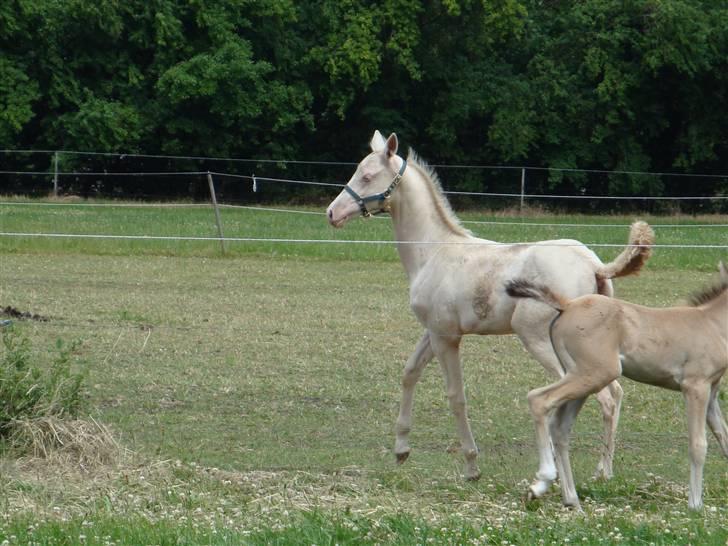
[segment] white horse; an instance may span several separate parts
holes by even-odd
[[[327,208],[329,224],[337,228],[360,214],[364,216],[387,210],[391,214],[399,254],[410,283],[410,306],[425,331],[405,366],[402,379],[402,399],[396,425],[395,455],[400,463],[406,460],[410,452],[408,437],[410,431],[414,389],[426,364],[436,356],[443,371],[449,405],[454,415],[465,461],[466,479],[477,479],[480,474],[476,460],[478,453],[468,420],[459,350],[462,335],[517,334],[531,354],[554,376],[564,374],[549,340],[549,324],[556,315],[555,311],[537,302],[511,298],[503,289],[508,279],[523,278],[549,284],[570,297],[597,292],[611,296],[613,291],[610,279],[638,271],[649,256],[654,235],[648,225],[639,221],[631,227],[629,246],[612,262],[605,264],[587,247],[575,240],[544,241],[530,244],[501,244],[477,238],[461,226],[446,200],[435,173],[411,152],[407,161],[397,155],[398,141],[394,133],[387,140],[376,130],[370,143],[372,152],[362,160],[345,188]],[[598,470],[604,477],[611,477],[615,435],[623,389],[615,381],[598,394],[604,421],[604,447]]]
[[[640,382],[682,392],[686,401],[691,469],[688,505],[692,510],[702,508],[702,478],[707,446],[705,431],[706,419],[724,454],[728,459],[728,428],[718,403],[719,382],[728,368],[728,271],[720,263],[721,283],[692,297],[690,306],[655,309],[597,295],[587,295],[570,300],[543,285],[520,280],[509,281],[506,286],[509,295],[543,302],[560,313],[551,326],[552,343],[566,374],[556,383],[529,392],[528,400],[535,424],[540,460],[539,469],[527,495],[538,498],[548,490],[559,471],[563,504],[579,508],[579,504],[569,460],[569,435],[571,427],[587,396],[599,390],[622,375]]]

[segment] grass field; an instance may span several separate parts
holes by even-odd
[[[600,421],[595,402],[588,403],[574,429],[573,464],[584,514],[562,510],[558,490],[537,503],[523,503],[522,494],[538,466],[525,392],[546,382],[545,375],[513,336],[466,339],[462,351],[472,427],[480,449],[481,481],[463,482],[453,420],[448,409],[437,364],[430,365],[417,389],[410,461],[398,468],[391,452],[401,369],[421,332],[408,308],[406,280],[393,246],[381,244],[229,242],[223,258],[217,241],[4,237],[0,239],[0,305],[47,316],[49,321],[16,320],[16,328],[31,340],[37,362],[47,362],[56,339],[82,340],[77,363],[86,370],[93,418],[109,426],[123,449],[114,461],[85,468],[59,459],[17,458],[7,449],[0,461],[0,543],[19,544],[345,544],[372,543],[529,544],[546,543],[727,544],[728,465],[711,436],[705,475],[705,512],[693,515],[687,511],[687,437],[681,396],[626,381],[613,481],[603,482],[590,479],[598,458]],[[59,206],[0,205],[0,232],[215,237],[214,216],[209,208]],[[658,248],[641,276],[616,281],[618,296],[640,303],[667,306],[709,282],[726,249]],[[340,240],[392,240],[388,220],[356,221],[340,232],[329,229],[317,208],[291,213],[224,208],[224,232],[229,237]],[[527,241],[564,236],[596,244],[624,244],[631,217],[500,216],[471,212],[460,215],[467,222],[508,222],[513,224],[465,224],[480,236],[497,241]],[[728,245],[727,217],[648,217],[656,227],[657,244]],[[594,247],[605,262],[620,250],[616,247]],[[592,224],[593,228],[530,224]]]

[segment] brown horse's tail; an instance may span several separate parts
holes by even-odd
[[[644,265],[650,256],[654,242],[654,231],[646,222],[638,221],[632,224],[630,231],[628,245],[615,259],[599,268],[595,273],[598,287],[604,286],[604,280],[630,275],[638,273]],[[600,288],[598,293],[603,293]]]
[[[560,312],[567,306],[568,300],[562,296],[550,290],[547,286],[534,284],[522,279],[516,279],[506,282],[506,291],[509,296],[516,298],[531,298],[542,302],[552,307]]]

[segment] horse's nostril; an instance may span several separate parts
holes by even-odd
[[[332,218],[332,211],[330,208],[327,212],[327,214],[330,221]]]

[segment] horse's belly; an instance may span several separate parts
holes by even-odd
[[[670,360],[657,362],[648,356],[640,355],[635,359],[633,355],[628,356],[620,355],[620,359],[622,367],[622,374],[626,377],[635,381],[660,387],[672,390],[680,390],[680,382],[679,380],[681,368],[679,364],[671,365]]]
[[[495,335],[509,334],[513,332],[511,324],[511,316],[509,315],[492,312],[484,317],[478,316],[474,313],[472,315],[463,317],[461,321],[461,328],[464,334]]]

